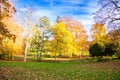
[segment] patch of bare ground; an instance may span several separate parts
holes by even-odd
[[[8,69],[8,68],[1,67],[0,70],[0,80],[8,80],[13,71],[13,69],[11,68]]]
[[[120,70],[120,61],[111,61],[107,62],[99,62],[91,64],[92,63],[88,64],[86,64],[93,67],[100,68],[104,70],[109,70],[107,69],[116,70]]]
[[[0,70],[0,80],[13,80],[11,79],[16,80],[26,80],[28,78],[32,80],[36,80],[37,76],[36,74],[35,76],[36,73],[30,70],[23,68],[18,68],[20,67],[16,68],[7,68],[1,67]]]

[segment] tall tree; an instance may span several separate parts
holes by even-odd
[[[35,25],[35,19],[36,19],[33,13],[34,11],[35,10],[31,7],[24,7],[27,9],[23,11],[20,11],[17,15],[17,19],[20,25],[23,29],[23,33],[22,31],[23,34],[22,34],[24,38],[24,62],[26,62],[28,51],[28,50],[30,47],[30,42],[29,42],[32,32],[31,34],[32,30],[32,27],[36,26]]]
[[[15,8],[14,7],[10,2],[9,0],[1,0],[0,3],[1,4],[0,9],[0,49],[1,47],[0,51],[2,54],[6,54],[7,55],[15,53],[14,54],[22,53],[22,51],[21,44],[20,44],[22,41],[20,38],[21,38],[20,33],[22,30],[16,23],[16,21],[14,19],[14,12],[16,12]],[[19,42],[20,45],[18,45]],[[18,40],[19,37],[19,41]]]
[[[51,29],[53,33],[53,40],[51,41],[52,47],[51,45],[52,49],[51,51],[54,53],[55,57],[55,61],[57,57],[57,54],[61,55],[65,55],[71,57],[72,57],[72,54],[78,54],[78,52],[76,48],[76,44],[74,42],[74,38],[72,34],[71,35],[70,31],[67,30],[66,25],[62,22],[58,22],[60,23],[56,23],[52,28],[51,26]]]
[[[38,26],[39,30],[40,28],[40,33],[38,37],[39,37],[38,44],[39,45],[38,48],[40,52],[38,55],[38,61],[41,61],[42,53],[46,51],[46,47],[45,47],[48,40],[50,36],[50,29],[49,31],[50,27],[50,23],[48,17],[44,16],[40,18],[40,22]]]
[[[87,34],[84,28],[84,26],[78,21],[74,20],[70,19],[72,18],[66,17],[64,18],[63,19],[63,20],[66,24],[67,29],[72,33],[75,39],[75,41],[77,45],[80,52],[80,57],[81,59],[81,55],[82,55],[84,51],[88,50],[88,41],[87,37],[88,39]]]
[[[57,16],[56,22],[58,23],[62,21],[61,17],[59,16]]]
[[[29,52],[34,51],[36,54],[37,52],[37,61],[39,61],[39,54],[40,48],[39,50],[41,43],[40,44],[41,38],[40,34],[41,36],[40,28],[39,30],[38,26],[34,26],[32,29],[32,33],[30,39],[30,47]]]

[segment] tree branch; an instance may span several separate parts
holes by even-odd
[[[112,2],[116,8],[120,8],[120,6],[118,6],[116,2],[112,0],[111,0],[111,4]]]

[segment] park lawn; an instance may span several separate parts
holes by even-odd
[[[0,62],[0,80],[120,80],[120,60],[111,61],[107,62],[94,62],[86,59],[84,60],[71,61],[55,62],[23,62]]]

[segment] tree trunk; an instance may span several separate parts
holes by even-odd
[[[80,59],[82,59],[82,48],[80,51]]]
[[[79,57],[81,60],[81,51],[80,53],[80,57]]]
[[[55,62],[57,59],[57,54],[55,52]]]
[[[38,50],[36,57],[37,57],[37,61],[39,61],[39,52]]]
[[[42,59],[42,52],[44,48],[44,33],[43,31],[42,39],[41,48],[40,48],[39,61],[43,60]]]
[[[40,51],[39,60],[40,61],[42,61],[42,51]]]
[[[24,56],[24,62],[26,62],[27,54],[28,42],[28,40],[26,43]]]

